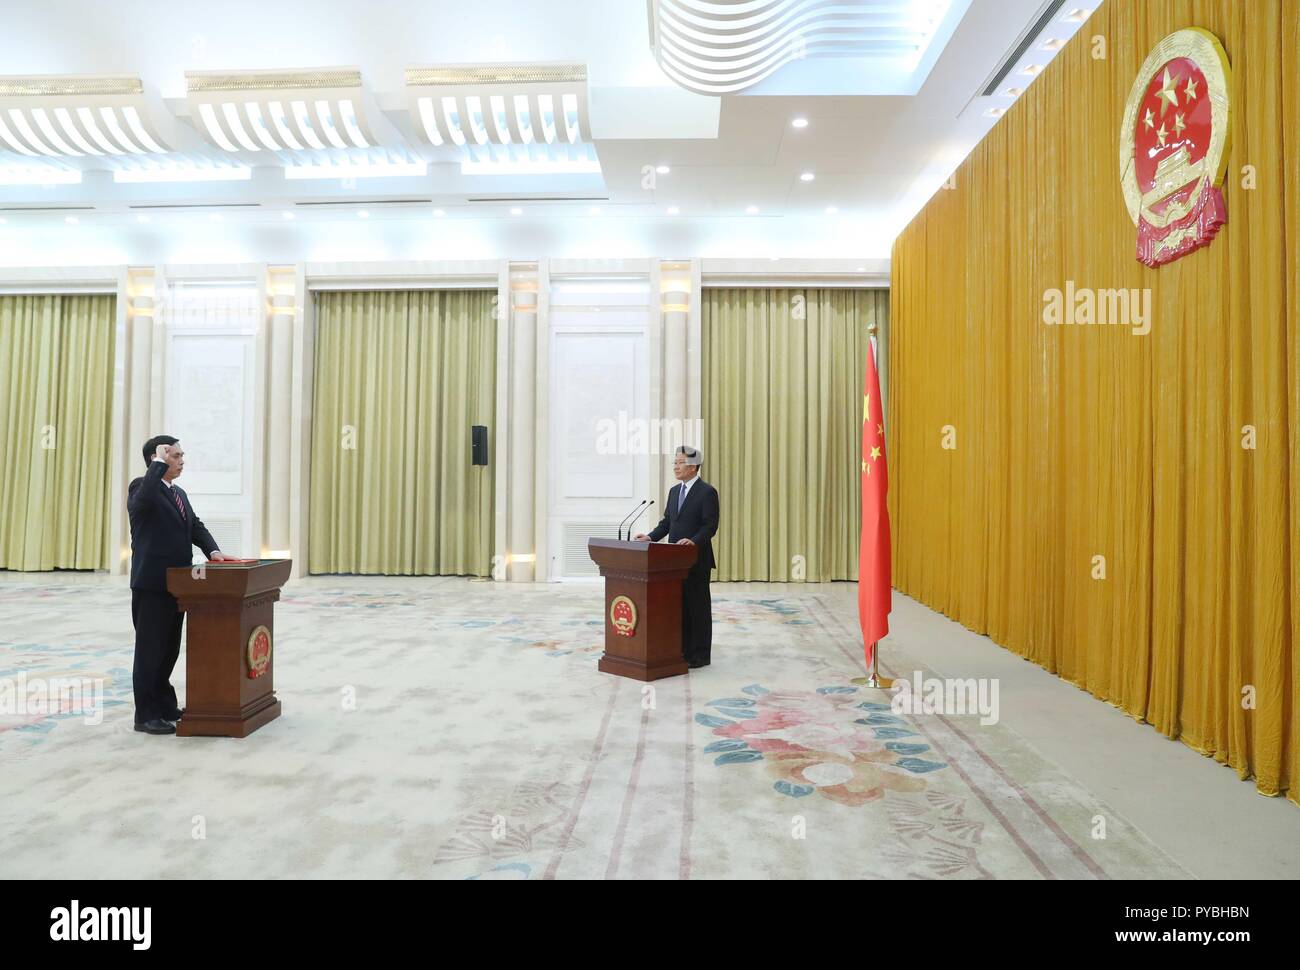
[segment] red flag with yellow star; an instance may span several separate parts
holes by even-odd
[[[875,644],[888,633],[888,615],[891,610],[891,554],[889,521],[886,502],[887,478],[883,413],[873,339],[868,353],[864,381],[861,477],[861,524],[858,601],[867,665],[871,665]]]

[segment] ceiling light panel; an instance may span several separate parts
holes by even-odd
[[[186,72],[187,95],[196,126],[208,141],[225,152],[289,152],[368,149],[377,144],[367,120],[365,92],[360,72],[350,67],[313,70]]]
[[[933,42],[949,10],[951,0],[842,0],[832,3],[821,0],[769,0],[728,5],[712,0],[650,0],[652,48],[663,71],[684,88],[705,95],[735,94],[759,83],[793,61],[823,57],[883,58],[911,62],[919,61]]]
[[[135,76],[46,75],[0,77],[0,152],[31,159],[164,154],[171,150],[150,122],[141,79]]]
[[[592,158],[587,92],[587,71],[582,64],[500,64],[494,65],[411,67],[405,73],[411,116],[416,127],[433,146],[457,149],[467,161],[484,164],[498,162],[543,161],[548,158],[576,161]]]

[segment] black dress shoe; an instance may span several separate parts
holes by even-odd
[[[688,669],[694,669],[702,667],[709,666],[710,662],[706,660],[690,660],[688,663]]]
[[[182,708],[166,716],[166,719],[175,722],[180,720],[184,715],[186,709]]]
[[[173,722],[161,718],[158,718],[144,722],[134,724],[135,731],[148,733],[154,735],[171,735],[176,733],[176,727]]]

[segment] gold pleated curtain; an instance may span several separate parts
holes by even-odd
[[[715,543],[718,580],[807,581],[856,580],[858,572],[862,390],[870,323],[880,324],[882,341],[887,330],[889,295],[883,290],[718,288],[704,290],[702,308],[702,392],[704,465],[701,476],[720,490],[721,520]]]
[[[0,295],[0,499],[0,568],[16,570],[108,569],[108,498],[110,483],[110,446],[116,305],[112,295]]]
[[[496,334],[491,291],[411,291],[326,292],[317,295],[308,559],[310,572],[397,575],[488,575],[491,567],[493,492],[492,466],[471,465],[471,425],[494,425]]]
[[[956,172],[956,189],[940,191],[897,241],[893,250],[891,504],[896,587],[1248,777],[1262,793],[1300,799],[1300,682],[1296,675],[1300,614],[1297,573],[1300,556],[1300,312],[1300,6],[1291,0],[1109,0]],[[1231,145],[1224,188],[1229,220],[1212,246],[1153,271],[1136,262],[1136,234],[1121,191],[1116,148],[1126,100],[1143,59],[1160,38],[1189,25],[1207,28],[1221,39],[1232,62]],[[1045,326],[1044,294],[1070,282],[1083,289],[1150,288],[1153,320],[1147,336],[1119,326]],[[1097,59],[1095,37],[1105,38],[1105,59]],[[943,448],[945,427],[957,447]],[[1249,164],[1258,187],[1246,188]]]

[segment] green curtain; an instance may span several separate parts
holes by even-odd
[[[493,513],[493,467],[471,465],[471,425],[494,426],[496,333],[491,290],[328,292],[317,295],[308,559],[310,572],[398,575],[490,575]]]
[[[862,386],[871,323],[879,325],[883,340],[889,315],[889,291],[844,289],[705,289],[703,299],[703,408],[705,463],[702,476],[720,490],[721,520],[715,547],[718,580],[807,581],[856,580],[858,575]]]
[[[29,571],[59,569],[108,569],[108,500],[111,474],[110,447],[116,305],[112,294],[0,295],[0,466],[0,568]]]

